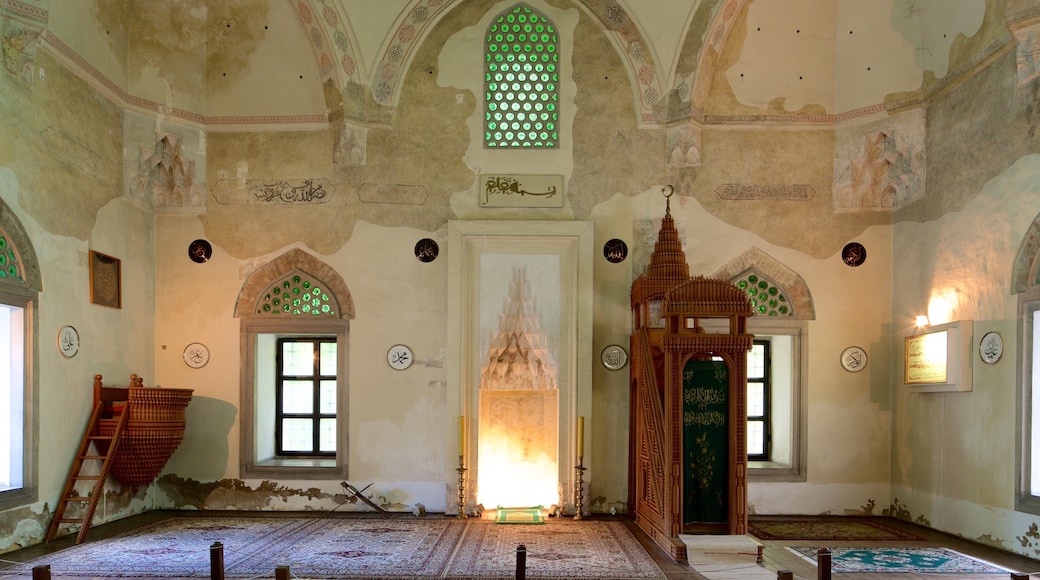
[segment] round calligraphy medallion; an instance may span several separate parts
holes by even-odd
[[[206,263],[212,256],[212,246],[207,240],[201,239],[197,239],[189,244],[188,251],[188,255],[193,262],[200,263]]]
[[[858,372],[864,369],[867,363],[867,354],[864,349],[858,346],[851,346],[842,351],[840,360],[842,367],[849,372]]]
[[[625,260],[628,254],[628,248],[626,243],[620,239],[615,238],[608,241],[604,244],[603,251],[604,256],[607,261],[613,263],[619,263]]]
[[[842,251],[842,259],[848,266],[857,267],[863,264],[866,258],[866,251],[864,246],[857,242],[852,242],[845,245]]]
[[[423,238],[416,243],[414,250],[416,258],[422,262],[432,262],[438,257],[439,249],[437,242],[429,238]]]

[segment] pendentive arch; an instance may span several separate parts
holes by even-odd
[[[669,75],[662,70],[644,33],[621,0],[575,0],[575,4],[598,21],[624,64],[633,93],[637,122],[642,125],[665,122],[653,112],[666,96],[663,84]],[[400,96],[402,81],[418,48],[437,22],[451,10],[461,4],[461,0],[412,0],[402,11],[380,52],[380,59],[369,73],[369,84],[375,101],[385,106],[396,107]]]

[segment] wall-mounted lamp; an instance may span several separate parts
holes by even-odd
[[[929,317],[925,315],[918,315],[915,320],[915,324],[916,328],[924,328],[929,326]]]

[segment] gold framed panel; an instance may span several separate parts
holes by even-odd
[[[117,258],[91,250],[89,254],[90,272],[90,297],[91,303],[117,309],[121,308],[121,261]]]

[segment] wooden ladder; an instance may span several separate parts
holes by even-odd
[[[107,395],[113,391],[126,391],[126,389],[101,388],[101,375],[95,375],[95,402],[94,409],[74,460],[45,538],[45,543],[51,542],[56,536],[61,525],[80,525],[75,544],[81,544],[85,539],[98,503],[103,496],[104,487],[124,428],[129,414],[126,404],[115,406],[111,404],[113,399]],[[87,496],[79,495],[75,486],[81,481],[93,481],[93,488]],[[66,511],[70,504],[84,505],[81,517],[66,517]],[[96,474],[88,475],[83,473],[83,466],[89,462],[96,465],[100,462],[100,468]],[[107,435],[102,435],[102,425],[112,432]]]

